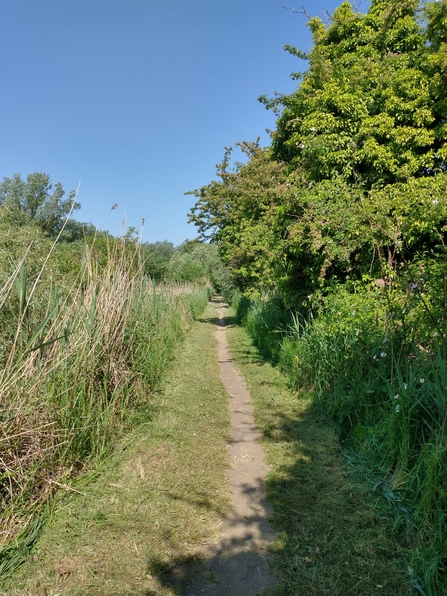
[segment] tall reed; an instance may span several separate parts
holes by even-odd
[[[207,291],[192,285],[158,288],[142,274],[137,248],[127,246],[118,241],[110,241],[105,250],[99,251],[95,244],[84,246],[84,254],[75,285],[64,289],[64,280],[47,277],[45,283],[28,279],[26,263],[22,262],[0,292],[5,320],[9,321],[9,351],[3,355],[3,369],[0,375],[0,472],[1,544],[10,546],[0,549],[0,574],[11,567],[11,544],[29,541],[40,513],[50,497],[91,459],[100,456],[110,448],[113,436],[131,422],[132,414],[148,407],[150,395],[191,320],[207,302]]]

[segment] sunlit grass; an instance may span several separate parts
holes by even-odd
[[[151,405],[151,392],[156,388],[162,373],[192,320],[206,304],[208,297],[207,289],[185,285],[157,288],[142,274],[137,247],[128,246],[118,241],[113,241],[100,253],[94,245],[85,245],[83,262],[78,267],[76,283],[65,288],[43,270],[48,260],[44,258],[42,269],[30,280],[25,262],[20,263],[1,290],[2,320],[9,334],[0,377],[0,489],[1,543],[6,546],[0,551],[0,575],[21,563],[29,550],[36,528],[47,515],[45,507],[52,497],[83,469],[90,460],[100,457],[111,448],[113,437],[140,417],[142,411],[147,418]]]
[[[227,395],[220,381],[216,352],[214,312],[210,309],[205,320],[196,322],[179,349],[151,400],[151,417],[127,435],[92,477],[80,477],[73,486],[78,492],[74,492],[58,506],[51,525],[47,526],[30,559],[18,574],[5,583],[8,596],[86,595],[109,596],[120,594],[155,594],[169,596],[180,593],[185,584],[197,570],[201,556],[200,545],[216,539],[221,518],[228,510],[227,466],[228,460],[226,445],[229,429]]]
[[[447,558],[445,529],[446,525],[447,461],[446,437],[447,393],[447,368],[444,339],[445,329],[444,313],[436,302],[431,314],[427,296],[419,297],[404,287],[404,291],[381,293],[377,290],[356,294],[342,290],[327,297],[317,316],[293,315],[286,334],[280,327],[280,346],[265,321],[276,319],[270,312],[276,303],[258,302],[245,315],[248,330],[258,345],[261,334],[268,343],[269,334],[282,371],[286,372],[293,387],[310,392],[316,412],[333,423],[350,460],[366,476],[371,490],[389,506],[398,535],[405,535],[410,549],[406,566],[408,581],[421,593],[436,596],[446,590],[445,562]]]
[[[231,354],[244,376],[255,404],[256,421],[265,438],[263,442],[271,469],[267,482],[268,495],[273,507],[273,525],[279,535],[274,549],[276,553],[274,567],[281,584],[271,594],[294,596],[298,594],[321,596],[325,595],[366,596],[379,593],[393,596],[409,594],[404,556],[405,552],[393,536],[390,519],[385,519],[375,507],[374,498],[368,486],[356,479],[343,456],[334,428],[320,418],[311,392],[298,392],[290,388],[286,377],[270,364],[259,357],[259,353],[244,330],[234,327],[228,330]]]

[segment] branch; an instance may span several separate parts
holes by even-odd
[[[327,9],[323,11],[319,11],[319,13],[323,16],[326,21],[327,26],[328,25],[331,23],[332,19],[332,17]]]
[[[287,9],[292,11],[292,12],[300,14],[304,14],[308,19],[312,19],[312,18],[307,12],[303,5],[301,5],[302,10],[297,10],[292,7],[290,7],[282,6],[283,9]]]
[[[359,0],[357,3],[355,0],[351,0],[351,4],[355,12],[359,12],[361,5],[363,4],[365,0]]]

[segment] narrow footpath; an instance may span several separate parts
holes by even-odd
[[[110,456],[87,475],[78,479],[59,503],[26,563],[11,577],[0,578],[0,596],[155,596],[204,595],[247,596],[259,594],[276,581],[269,573],[267,546],[273,536],[267,521],[269,515],[264,493],[266,466],[254,424],[250,397],[228,353],[227,335],[224,304],[217,300],[210,304],[201,318],[189,330],[160,386],[148,399],[148,416],[118,442]]]
[[[215,333],[218,344],[218,360],[221,378],[224,386],[230,397],[230,413],[231,437],[228,448],[231,465],[229,473],[229,484],[233,509],[223,523],[222,534],[218,544],[207,546],[204,550],[207,572],[198,579],[184,592],[185,596],[209,595],[220,596],[247,596],[251,594],[259,594],[266,588],[274,586],[276,579],[269,571],[267,546],[275,538],[268,521],[270,510],[265,497],[265,479],[268,469],[259,440],[261,436],[254,424],[252,400],[246,388],[245,383],[229,354],[226,332],[225,305],[221,300],[214,301],[218,311],[219,325]]]

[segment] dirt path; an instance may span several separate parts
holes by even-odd
[[[185,590],[184,596],[212,595],[217,596],[244,596],[259,594],[266,588],[273,587],[277,579],[269,572],[267,547],[274,537],[268,521],[270,511],[265,496],[265,477],[268,470],[262,449],[259,443],[260,435],[254,424],[252,401],[242,378],[229,355],[225,325],[225,306],[223,302],[215,300],[219,316],[219,326],[215,332],[218,343],[218,357],[221,379],[230,397],[231,438],[228,446],[231,465],[229,476],[229,482],[233,505],[231,514],[224,520],[220,543],[205,548],[206,572]]]

